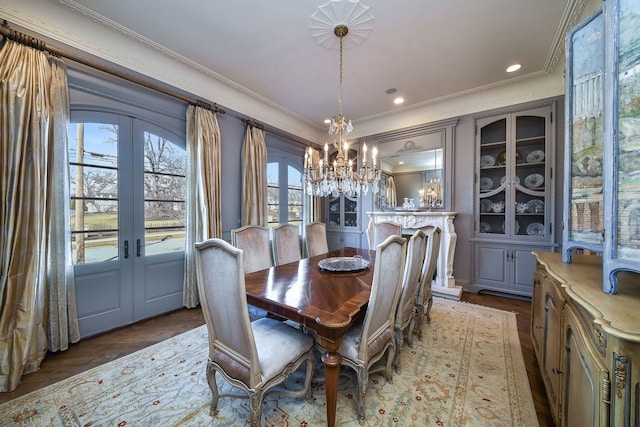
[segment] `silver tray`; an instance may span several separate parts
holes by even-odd
[[[338,272],[346,272],[363,270],[369,267],[369,261],[364,259],[360,257],[333,257],[320,260],[318,263],[318,267],[324,270]]]

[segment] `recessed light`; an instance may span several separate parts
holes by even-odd
[[[331,120],[329,119],[325,119],[324,122],[326,124],[330,124],[331,122]]]
[[[506,72],[510,72],[508,73],[514,72],[520,69],[521,68],[521,64],[514,64],[510,66],[506,69]]]
[[[388,94],[392,94],[397,92],[397,89],[395,88],[390,88],[386,90],[387,95]]]
[[[404,161],[399,161],[399,164],[402,165],[404,164]]]
[[[404,103],[404,98],[400,97],[394,99],[394,104],[398,105]]]

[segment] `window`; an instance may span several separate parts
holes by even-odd
[[[267,189],[268,223],[269,227],[274,227],[280,224],[290,223],[301,227],[303,219],[303,201],[304,197],[302,183],[302,176],[301,165],[297,162],[283,156],[270,156],[267,167]]]

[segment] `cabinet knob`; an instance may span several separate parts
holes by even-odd
[[[543,329],[543,327],[541,326],[535,326],[536,329]]]
[[[552,373],[556,375],[560,375],[563,374],[563,371],[558,370],[557,368],[553,368],[552,371]]]

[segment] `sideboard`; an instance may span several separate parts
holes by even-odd
[[[618,293],[614,295],[604,294],[602,286],[602,258],[594,255],[574,255],[570,264],[563,263],[560,253],[534,252],[537,262],[534,276],[531,324],[531,334],[534,352],[539,364],[553,417],[558,427],[587,426],[639,426],[640,421],[640,297],[639,276],[628,272],[621,273]]]
[[[457,214],[456,212],[423,211],[380,211],[376,212],[367,212],[369,223],[367,230],[367,236],[368,242],[373,241],[373,224],[380,222],[390,222],[401,225],[404,233],[411,234],[417,229],[428,226],[438,226],[441,230],[441,245],[436,270],[436,276],[432,285],[432,291],[434,295],[460,300],[462,292],[462,287],[455,284],[455,279],[453,273],[453,266],[457,236],[455,231],[454,220]]]

